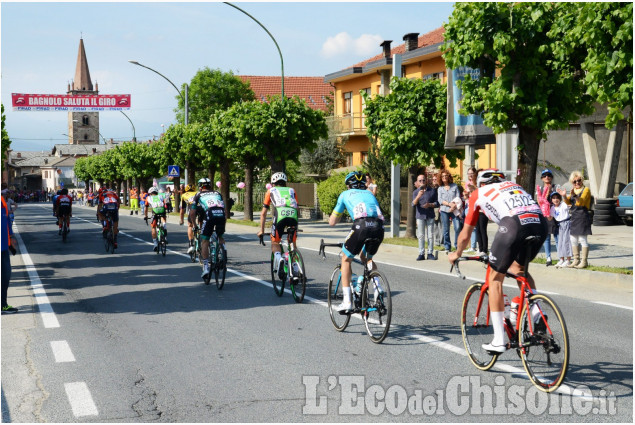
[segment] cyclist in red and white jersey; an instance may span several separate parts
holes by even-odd
[[[469,200],[469,212],[465,220],[464,227],[458,238],[457,250],[449,254],[449,260],[453,265],[470,241],[471,234],[478,221],[479,213],[483,213],[499,226],[490,251],[486,279],[489,283],[489,303],[494,334],[494,340],[489,344],[484,344],[483,348],[488,351],[502,353],[507,349],[506,334],[504,330],[504,304],[502,286],[506,271],[519,275],[525,275],[524,266],[527,254],[525,239],[529,236],[540,236],[540,243],[533,244],[529,256],[529,262],[537,255],[547,235],[547,222],[543,215],[539,206],[521,186],[513,182],[504,180],[504,174],[496,169],[480,171],[477,179],[478,189],[473,192]],[[535,283],[531,275],[527,273],[528,282],[535,293]],[[536,316],[532,310],[532,318]]]
[[[63,222],[62,219],[64,218],[67,224],[67,228],[70,233],[70,218],[72,214],[72,198],[68,194],[68,190],[69,189],[65,188],[60,191],[60,195],[56,199],[57,214],[58,220],[59,229],[58,234],[61,234]]]

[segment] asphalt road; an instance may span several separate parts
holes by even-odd
[[[222,292],[201,282],[201,268],[183,255],[186,249],[185,228],[169,222],[169,252],[165,258],[152,252],[149,227],[138,217],[121,215],[119,248],[114,255],[106,253],[93,209],[76,208],[67,244],[56,233],[49,205],[21,205],[15,224],[34,267],[22,256],[11,257],[14,265],[9,303],[20,308],[20,314],[2,316],[2,422],[501,422],[633,422],[633,310],[600,305],[572,297],[554,297],[566,318],[570,336],[571,364],[561,392],[550,396],[537,392],[524,373],[522,364],[514,352],[505,353],[490,372],[480,372],[466,358],[459,326],[461,302],[469,283],[443,274],[427,274],[410,268],[381,264],[381,250],[376,259],[389,279],[393,294],[393,322],[388,338],[380,346],[369,341],[362,322],[354,318],[346,332],[338,333],[331,324],[326,305],[326,286],[337,257],[329,254],[324,262],[317,257],[317,246],[303,246],[299,236],[309,278],[306,302],[297,305],[288,292],[277,298],[269,282],[269,247],[258,246],[254,227],[228,226],[229,273]]]

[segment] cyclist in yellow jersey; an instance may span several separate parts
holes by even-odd
[[[188,184],[185,187],[185,192],[181,196],[180,220],[179,224],[182,225],[184,224],[184,216],[187,212],[188,218],[188,235],[189,245],[187,253],[189,254],[194,251],[194,233],[193,231],[194,223],[190,217],[189,212],[191,208],[192,201],[197,192],[193,190],[193,187]]]

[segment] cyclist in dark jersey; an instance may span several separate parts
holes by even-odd
[[[471,195],[469,201],[469,210],[464,227],[458,238],[457,250],[448,255],[451,265],[460,257],[470,241],[471,234],[478,221],[479,213],[483,213],[491,220],[497,223],[499,227],[490,251],[486,279],[489,283],[489,304],[494,332],[494,340],[489,344],[482,344],[486,351],[501,353],[507,349],[507,338],[504,328],[504,305],[502,285],[506,272],[521,275],[525,274],[524,265],[527,260],[531,261],[537,255],[547,235],[547,223],[540,209],[531,196],[519,185],[513,182],[504,180],[504,174],[496,170],[485,170],[478,174],[477,183],[479,187]],[[529,236],[540,236],[540,243],[534,244],[528,258],[524,240]],[[531,289],[535,291],[535,282],[528,272],[526,276]],[[530,313],[532,317],[539,317],[537,310],[538,306],[534,305]]]
[[[201,278],[205,279],[209,276],[210,272],[209,258],[210,254],[210,238],[215,230],[226,258],[227,255],[224,237],[226,222],[226,212],[224,202],[222,196],[219,192],[211,190],[212,186],[211,181],[207,178],[203,178],[198,182],[200,190],[192,199],[189,219],[194,223],[197,215],[203,219],[203,223],[201,227],[201,256],[203,260],[203,270]]]
[[[61,190],[61,194],[56,197],[57,217],[58,217],[59,231],[58,233],[61,234],[63,223],[63,219],[67,222],[67,229],[70,233],[70,218],[72,214],[72,198],[68,194],[68,190],[69,189],[65,188]]]
[[[345,209],[354,221],[352,228],[343,245],[341,260],[341,272],[344,302],[336,309],[342,313],[347,313],[352,310],[351,293],[351,281],[352,271],[351,264],[354,257],[359,254],[363,262],[368,260],[367,266],[376,270],[376,266],[372,260],[384,238],[384,218],[376,198],[370,191],[366,190],[366,178],[361,172],[350,172],[345,179],[345,184],[349,189],[341,193],[333,212],[329,219],[329,225],[334,226],[339,222]],[[366,239],[374,239],[367,244]]]

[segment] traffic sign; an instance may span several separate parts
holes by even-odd
[[[168,168],[168,176],[171,177],[179,177],[180,175],[180,170],[179,166],[173,165],[169,165]]]

